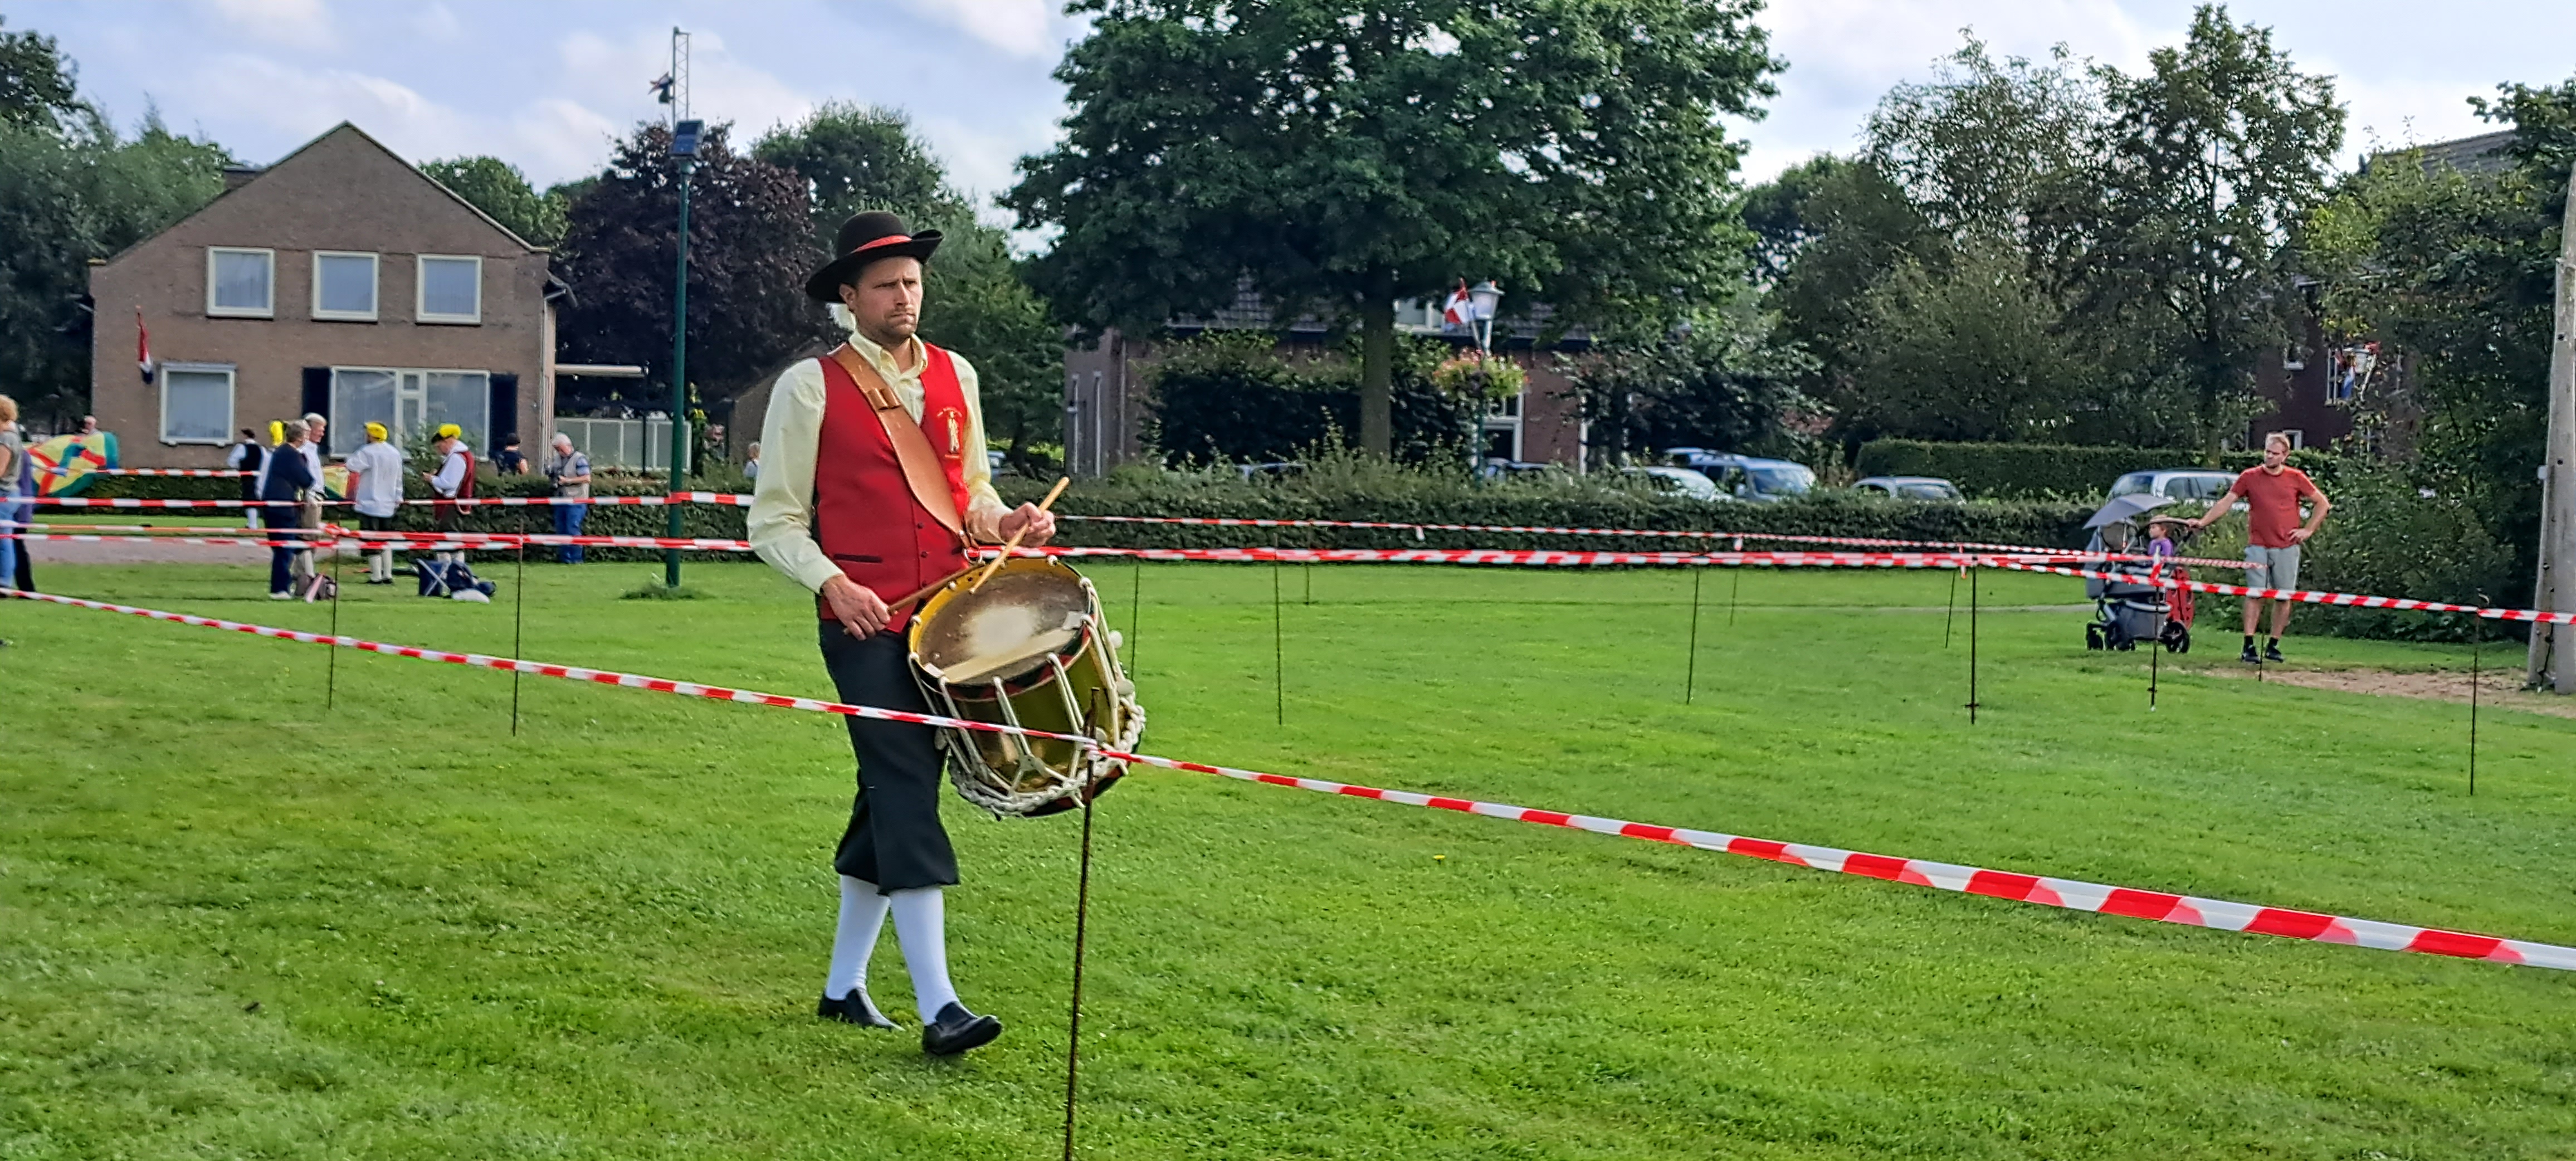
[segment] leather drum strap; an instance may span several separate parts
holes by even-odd
[[[850,375],[884,427],[912,493],[933,518],[965,542],[965,534],[946,475],[921,428],[871,364],[846,343],[835,348],[830,356]]]

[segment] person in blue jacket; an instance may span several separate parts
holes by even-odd
[[[283,424],[287,442],[269,460],[262,482],[260,498],[266,506],[263,521],[273,542],[287,542],[303,538],[298,509],[305,494],[320,487],[302,450],[308,440],[308,429],[301,420]],[[298,550],[283,543],[272,543],[272,555],[269,598],[276,601],[293,599],[293,561]]]

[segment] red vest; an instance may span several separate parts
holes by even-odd
[[[962,539],[937,520],[912,493],[884,425],[848,372],[829,356],[819,361],[825,382],[825,408],[816,451],[814,532],[817,543],[844,575],[891,603],[965,567]],[[962,476],[968,411],[950,353],[924,343],[926,362],[920,379],[926,398],[920,425],[940,463],[961,521],[970,506]],[[910,608],[895,610],[885,628],[899,631],[909,623]],[[818,601],[818,614],[829,621],[829,609]]]

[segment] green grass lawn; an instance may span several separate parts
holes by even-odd
[[[851,756],[836,718],[528,678],[514,696],[508,675],[337,650],[336,705],[324,705],[330,649],[12,601],[0,608],[0,1038],[0,1157],[1027,1157],[1056,1155],[1078,820],[995,822],[948,802],[966,880],[949,898],[952,955],[967,1002],[1010,1023],[998,1044],[953,1062],[923,1060],[914,1038],[814,1020],[835,898],[828,860],[848,808]],[[1095,1158],[2564,1158],[2576,1154],[2576,977],[2089,915],[1493,820],[1145,769],[1101,802],[1084,1041],[1083,1155]],[[1682,700],[1693,579],[1688,573],[1148,566],[1134,647],[1152,752],[1201,761],[2553,942],[2576,942],[2576,720],[2488,711],[2475,798],[2465,794],[2465,707],[2196,676],[2232,662],[2232,633],[2162,672],[2161,709],[2146,711],[2146,655],[2085,654],[2079,612],[1990,612],[1979,617],[1980,721],[1966,721],[1967,593],[1944,648],[1948,574],[1761,572],[1707,574],[1693,704]],[[522,657],[827,697],[806,600],[758,564],[690,565],[700,601],[618,601],[649,566],[530,567]],[[263,601],[259,568],[45,566],[53,591],[317,629],[328,609]],[[473,607],[350,584],[339,629],[376,640],[510,653],[512,575],[497,604]],[[2292,657],[2317,664],[2465,669],[2466,650],[2293,638]],[[1987,609],[2080,601],[2079,581],[1989,574]],[[909,1025],[910,993],[889,933],[871,990]],[[1272,585],[1284,588],[1285,726],[1273,723]],[[1107,563],[1092,570],[1123,629],[1133,573]]]

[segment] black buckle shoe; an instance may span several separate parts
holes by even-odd
[[[894,1029],[900,1027],[874,1007],[864,988],[854,988],[846,997],[836,1000],[826,996],[820,1000],[817,1010],[818,1017],[871,1028]]]
[[[922,1033],[922,1046],[925,1053],[935,1056],[956,1055],[991,1042],[1001,1034],[1003,1024],[994,1016],[972,1014],[959,1003],[951,1002],[940,1009],[937,1019],[924,1027]]]
[[[2263,656],[2266,661],[2279,664],[2285,660],[2276,641],[2267,645],[2263,651]]]
[[[2261,664],[2262,660],[2255,647],[2249,643],[2244,646],[2240,656],[2241,661],[2248,664]]]

